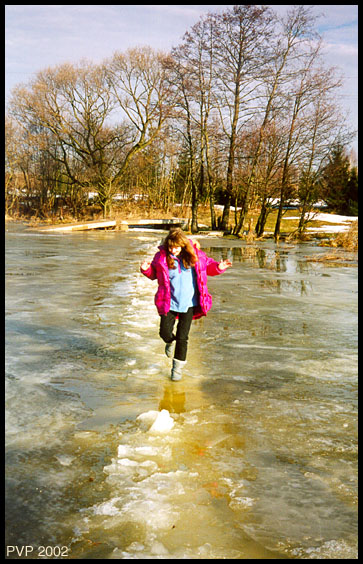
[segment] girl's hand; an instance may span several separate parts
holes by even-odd
[[[230,267],[232,267],[232,263],[228,260],[222,260],[218,265],[220,270],[225,270]]]
[[[141,270],[145,271],[151,266],[151,262],[146,260],[140,265],[141,269]]]

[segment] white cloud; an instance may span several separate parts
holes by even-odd
[[[324,42],[324,49],[332,54],[339,54],[345,57],[353,58],[356,63],[358,59],[358,48],[353,45],[349,45],[340,42],[338,43]]]

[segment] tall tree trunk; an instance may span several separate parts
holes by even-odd
[[[194,175],[192,172],[191,181],[192,196],[191,207],[192,216],[191,227],[191,232],[193,233],[197,233],[199,229],[198,226],[197,212],[198,210],[198,204],[197,187],[194,179]]]
[[[281,220],[282,218],[284,199],[284,190],[282,185],[281,187],[280,196],[280,200],[277,217],[275,225],[274,236],[275,242],[278,242],[280,237]]]
[[[307,202],[306,197],[302,203],[302,208],[299,221],[298,230],[299,235],[300,235],[304,232],[306,225],[307,221],[305,218],[306,214],[308,211],[308,209]]]
[[[263,199],[261,210],[255,228],[255,232],[257,237],[261,237],[263,235],[269,211],[266,205],[266,199]]]
[[[282,220],[283,208],[285,201],[285,196],[287,191],[288,173],[289,159],[291,143],[293,127],[293,122],[290,131],[289,141],[285,158],[283,171],[280,190],[280,199],[277,217],[275,225],[274,236],[275,242],[278,242],[280,237],[281,221]]]
[[[225,194],[225,201],[222,214],[220,221],[220,229],[224,231],[228,231],[229,225],[229,218],[231,203],[231,196],[227,191]]]
[[[245,196],[243,200],[239,217],[238,221],[237,218],[237,210],[236,213],[236,219],[235,226],[233,231],[234,235],[238,235],[242,229],[243,227],[244,222],[248,212],[249,206],[249,196],[251,187],[252,186],[248,185],[246,191]]]
[[[207,129],[205,128],[204,134],[205,136],[205,144],[206,164],[208,183],[208,195],[209,201],[211,222],[211,226],[212,230],[217,230],[217,225],[216,218],[214,206],[214,189],[213,176],[211,171],[209,153],[209,141]]]
[[[198,213],[198,191],[197,186],[195,181],[194,166],[195,165],[194,160],[194,154],[191,135],[189,125],[188,128],[188,140],[189,144],[190,164],[190,170],[191,192],[191,211],[192,213],[191,230],[192,233],[198,233],[198,221],[197,217]]]
[[[230,140],[227,174],[226,182],[225,199],[224,207],[222,215],[221,224],[221,228],[224,232],[229,230],[229,217],[231,204],[231,200],[233,191],[233,175],[235,156],[236,132],[239,114],[239,97],[238,93],[239,85],[236,85],[236,95],[234,109],[234,115],[232,125],[232,130]]]

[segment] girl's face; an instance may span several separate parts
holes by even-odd
[[[169,248],[170,253],[175,256],[178,256],[180,253],[182,248],[180,247],[182,246],[170,245]]]

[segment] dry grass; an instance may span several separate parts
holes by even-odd
[[[336,251],[332,251],[334,252],[326,253],[322,255],[305,256],[306,260],[310,262],[320,262],[333,261],[337,262],[340,258]]]
[[[346,265],[350,264],[355,265],[357,262],[358,240],[358,220],[353,222],[349,230],[350,231],[340,233],[336,236],[324,242],[321,246],[328,246],[333,247],[336,249],[321,255],[305,256],[306,260],[313,262],[322,262],[332,266],[345,264]]]
[[[352,223],[349,230],[346,232],[339,233],[332,241],[331,246],[336,247],[340,247],[346,250],[354,252],[358,252],[358,220]]]

